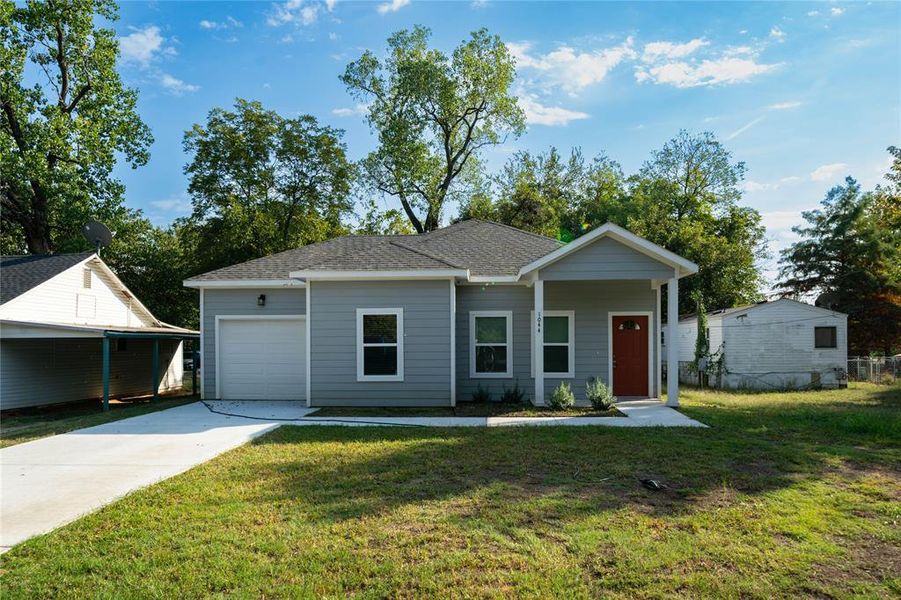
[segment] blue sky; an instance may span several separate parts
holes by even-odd
[[[139,111],[156,136],[149,165],[133,171],[123,165],[117,172],[127,186],[126,201],[161,225],[191,211],[183,167],[188,159],[182,149],[182,134],[214,107],[231,105],[235,97],[254,99],[285,115],[308,113],[345,131],[350,158],[361,158],[373,147],[374,137],[338,78],[347,63],[367,48],[381,53],[391,32],[420,23],[433,29],[433,45],[449,52],[473,30],[485,26],[509,44],[519,64],[516,90],[529,121],[527,134],[483,155],[490,169],[500,167],[514,150],[580,147],[587,158],[602,152],[621,163],[627,174],[638,169],[649,154],[682,129],[714,131],[748,168],[744,203],[762,211],[774,251],[790,242],[801,211],[816,206],[829,188],[851,173],[869,188],[879,182],[889,163],[885,147],[901,143],[901,24],[901,4],[892,2],[818,3],[652,3],[430,2],[414,0],[363,2],[292,0],[288,2],[125,2],[117,24],[123,55],[120,69],[127,84],[140,89]]]

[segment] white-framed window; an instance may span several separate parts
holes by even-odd
[[[404,349],[403,308],[366,308],[357,310],[357,381],[403,381],[404,373]]]
[[[470,345],[470,378],[512,378],[513,371],[512,316],[512,311],[471,311],[469,335]]]
[[[575,378],[575,311],[546,310],[543,314],[543,343],[544,373],[547,378]],[[532,329],[531,342],[532,365],[531,372],[533,378],[535,374],[535,362],[536,354],[534,350],[535,330],[534,310],[531,314]]]

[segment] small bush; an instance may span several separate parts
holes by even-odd
[[[562,381],[560,384],[553,392],[550,399],[550,407],[556,410],[564,410],[573,407],[575,403],[575,397],[568,383]]]
[[[525,391],[518,387],[518,383],[514,383],[513,388],[508,388],[504,386],[500,401],[504,403],[513,403],[518,404],[523,403],[525,396]]]
[[[489,389],[483,387],[480,383],[477,388],[472,393],[472,401],[476,403],[487,403],[492,401],[492,395]]]
[[[586,384],[586,397],[594,409],[599,410],[609,410],[613,405],[616,399],[609,388],[599,378],[594,378]]]

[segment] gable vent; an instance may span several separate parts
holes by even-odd
[[[83,289],[91,289],[92,285],[92,272],[90,268],[84,268],[83,271]]]

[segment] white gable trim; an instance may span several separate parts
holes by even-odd
[[[560,248],[520,269],[519,277],[548,266],[553,263],[603,237],[608,237],[652,258],[675,268],[678,278],[698,272],[698,265],[643,238],[632,233],[627,230],[612,223],[606,223]]]
[[[119,292],[129,300],[133,302],[132,308],[136,308],[145,314],[152,322],[154,326],[159,327],[163,326],[162,322],[158,320],[128,288],[98,255],[94,254],[90,259],[96,259],[99,267],[119,288]]]

